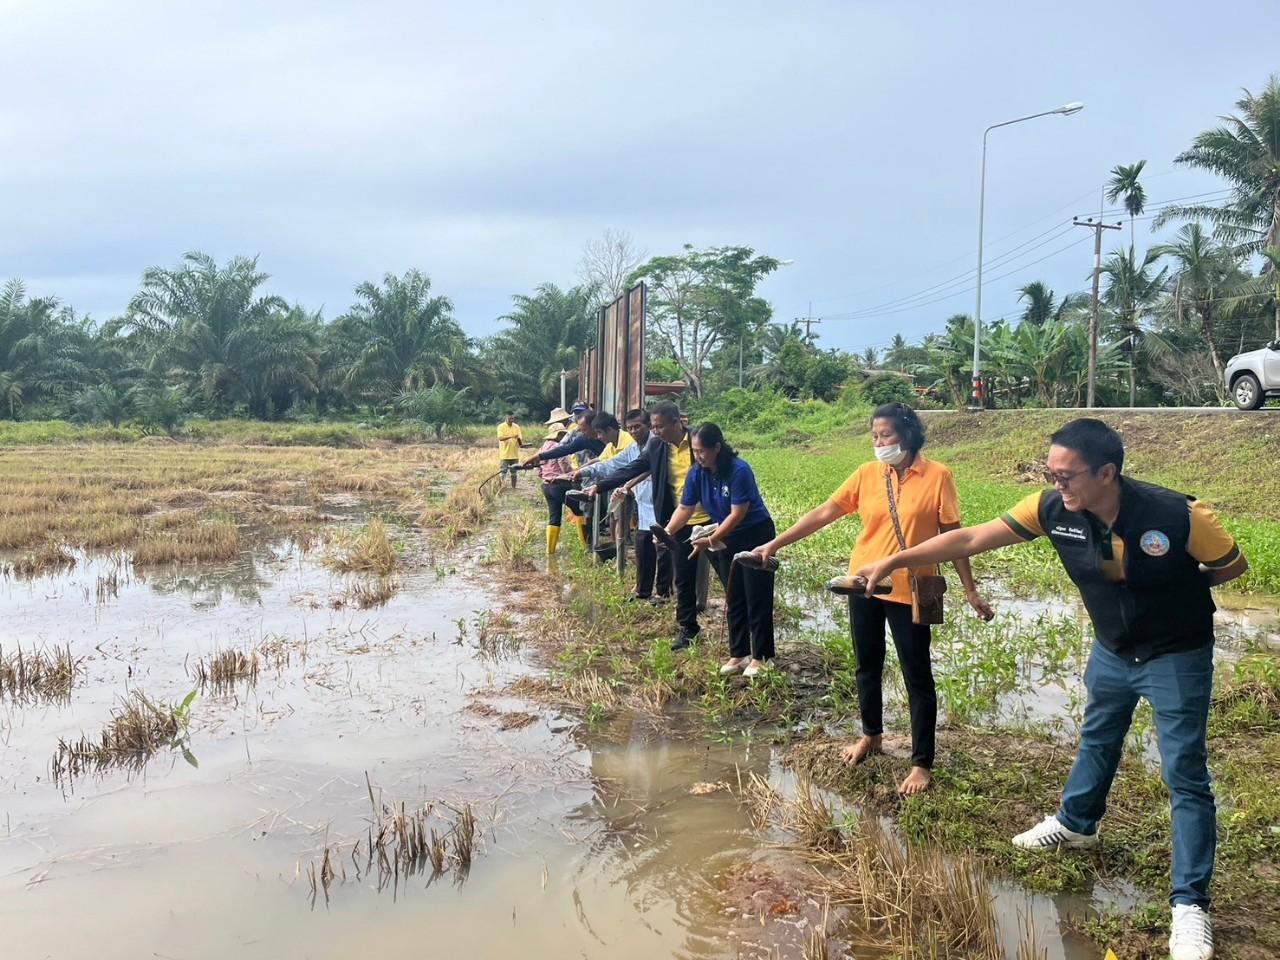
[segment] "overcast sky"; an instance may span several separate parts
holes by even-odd
[[[1145,159],[1151,202],[1220,189],[1220,181],[1173,167],[1172,157],[1279,66],[1280,4],[1273,0],[1137,3],[688,2],[596,3],[69,3],[0,1],[0,277],[22,277],[33,294],[54,294],[101,321],[122,311],[146,266],[175,264],[185,250],[260,255],[272,291],[333,318],[349,305],[354,284],[416,266],[426,272],[473,336],[494,332],[513,295],[546,281],[572,285],[583,243],[607,227],[628,232],[650,254],[674,252],[682,245],[743,244],[792,261],[762,287],[780,321],[804,314],[812,302],[824,345],[857,348],[936,330],[951,312],[972,312],[978,188],[982,128],[1079,99],[1087,108],[1073,117],[1049,117],[993,132],[988,165],[986,318],[1016,313],[1016,287],[1040,278],[1059,291],[1085,289],[1093,253],[1089,232],[1063,233],[1073,213],[1097,212],[1099,188],[1113,165]],[[959,275],[962,280],[911,301],[910,296]]]

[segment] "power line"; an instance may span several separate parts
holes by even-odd
[[[869,317],[890,315],[948,300],[966,292],[971,292],[976,288],[972,282],[977,271],[972,270],[951,280],[920,291],[915,294],[871,307],[830,315],[825,319],[836,320],[855,320]],[[984,289],[992,282],[1005,278],[1037,264],[1076,245],[1073,243],[1027,263],[1019,265],[1015,269],[991,278],[984,277],[983,283]],[[1065,228],[1047,240],[1023,251],[1010,259],[1006,256],[1004,267],[1029,252],[1071,232],[1069,223]],[[967,281],[967,285],[958,289],[943,293],[944,289]],[[1160,213],[1135,218],[1139,221],[1155,219]],[[930,297],[931,293],[941,294]]]
[[[833,316],[824,319],[854,320],[867,319],[871,317],[888,316],[920,308],[945,301],[975,291],[976,285],[971,285],[933,299],[888,310]],[[984,287],[994,282],[1011,276],[1077,246],[1089,238],[1083,237],[1028,263],[1021,265],[1010,271],[990,278],[984,277],[983,283]]]
[[[976,269],[970,269],[961,274],[940,281],[914,293],[895,298],[875,306],[831,314],[832,319],[840,319],[906,303],[965,280],[976,274]],[[1144,207],[1145,213],[1133,220],[1145,222],[1155,219],[1165,209],[1194,199],[1207,203],[1217,199],[1224,199],[1235,191],[1225,188],[1151,202]],[[993,265],[1015,258],[1021,254],[1045,245],[1034,242],[1061,228],[1067,222],[1063,221],[988,261]],[[1092,190],[1061,207],[1055,212],[1030,223],[984,246],[984,251],[993,248],[1006,239],[1042,222],[1062,210],[1078,208],[1081,201],[1093,195]],[[869,289],[860,294],[820,302],[831,303],[853,299],[897,285],[896,281]],[[1127,215],[1122,207],[1109,210],[1104,209],[1104,216]],[[965,254],[944,262],[944,265],[960,261],[970,255]],[[1150,178],[1175,172],[1166,170],[1164,174],[1152,174]],[[1070,232],[1069,225],[1059,236]],[[924,272],[936,272],[937,266]]]
[[[898,298],[870,307],[828,315],[833,319],[843,318],[847,314],[877,312],[885,308],[897,306],[941,290],[972,279],[976,276],[976,270],[971,268],[966,272],[947,279],[908,296]],[[1044,246],[1071,232],[1070,224],[1059,224],[1025,242],[1029,244],[1051,233],[1054,234],[1041,242],[1031,245],[1025,250],[1014,250],[990,261],[991,265],[1007,265],[1011,260]]]

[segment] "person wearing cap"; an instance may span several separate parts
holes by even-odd
[[[1124,450],[1120,436],[1102,420],[1083,418],[1068,422],[1050,437],[1044,477],[1049,486],[1028,496],[999,519],[946,533],[860,569],[859,574],[877,579],[898,569],[959,559],[1046,536],[1081,596],[1095,631],[1084,680],[1087,697],[1076,757],[1063,789],[1057,812],[1011,840],[1019,849],[1046,852],[1097,845],[1100,823],[1139,699],[1147,699],[1154,717],[1162,778],[1169,792],[1172,834],[1170,960],[1210,960],[1214,951],[1209,909],[1217,830],[1215,803],[1207,761],[1207,727],[1214,668],[1213,588],[1245,574],[1249,563],[1209,508],[1191,496],[1123,476]]]
[[[557,550],[565,502],[564,493],[569,489],[573,467],[567,458],[547,458],[538,461],[538,471],[542,486],[542,492],[548,508],[548,521],[546,529],[546,554],[551,557]],[[558,447],[566,432],[564,421],[551,423],[538,454],[548,453]]]
[[[566,460],[569,464],[569,475],[578,466],[573,461],[575,455],[597,456],[604,450],[605,442],[599,438],[590,421],[590,410],[581,413],[577,422],[578,428],[574,434],[564,436],[560,443],[539,451],[525,461],[525,468],[537,466],[548,460]],[[584,548],[588,541],[580,507],[573,501],[564,499],[570,487],[559,483],[549,486],[544,485],[544,495],[557,495],[561,506],[567,506],[574,517]],[[559,527],[559,510],[555,525]]]
[[[518,472],[516,468],[519,461],[519,449],[523,444],[523,436],[520,426],[516,423],[514,411],[506,411],[504,422],[498,425],[497,434],[500,462],[500,470],[503,475],[509,474],[512,489],[516,488]]]

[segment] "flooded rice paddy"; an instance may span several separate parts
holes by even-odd
[[[539,669],[529,659],[486,642],[483,624],[506,600],[472,556],[433,557],[424,545],[395,575],[387,602],[363,609],[358,598],[371,579],[331,573],[315,553],[269,538],[226,563],[135,572],[124,556],[79,554],[69,572],[0,582],[1,653],[66,648],[78,666],[70,697],[0,704],[0,921],[6,958],[336,958],[356,955],[563,958],[802,958],[825,912],[812,890],[813,868],[786,847],[784,833],[755,827],[737,787],[753,773],[784,794],[794,789],[777,750],[761,737],[722,744],[645,715],[627,715],[591,731],[577,719],[505,694],[511,682]],[[95,736],[134,692],[169,710],[193,693],[181,737],[135,767],[52,777],[51,759],[60,742]],[[471,863],[425,863],[381,869],[370,837],[372,820],[425,812],[424,836],[448,839],[464,809],[476,820]],[[1051,960],[1094,957],[1097,948],[1059,929],[1063,917],[1088,903],[1030,895],[1012,883],[993,887],[1004,953],[1012,957],[1029,918]],[[256,674],[214,684],[208,672],[214,657],[231,651]]]

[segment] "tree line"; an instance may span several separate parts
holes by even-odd
[[[55,297],[29,297],[20,280],[10,280],[0,292],[0,418],[70,418],[118,425],[129,419],[171,430],[187,416],[259,418],[402,417],[429,422],[438,433],[466,420],[497,419],[506,407],[537,417],[559,402],[560,371],[576,371],[581,351],[594,343],[598,308],[637,281],[649,285],[648,378],[684,381],[693,399],[745,385],[795,398],[833,399],[851,384],[877,379],[880,391],[953,406],[968,401],[974,330],[972,318],[959,313],[913,344],[898,334],[886,350],[824,351],[802,324],[779,325],[757,287],[782,264],[746,246],[692,247],[650,258],[625,234],[608,232],[586,245],[574,285],[547,283],[515,296],[496,336],[470,338],[457,321],[452,304],[419,269],[356,285],[348,308],[331,320],[267,291],[269,276],[254,257],[235,257],[222,264],[203,252],[188,252],[174,267],[148,267],[123,314],[98,324]],[[1165,204],[1149,219],[1142,177],[1145,161],[1113,168],[1108,197],[1129,215],[1129,243],[1109,253],[1102,265],[1098,366],[1099,401],[1107,405],[1224,402],[1223,369],[1229,355],[1280,338],[1280,80],[1273,76],[1258,95],[1245,92],[1231,115],[1200,135],[1174,162],[1213,173],[1226,182],[1225,198],[1215,203]],[[1039,281],[1020,287],[1021,316],[984,325],[982,347],[989,402],[1004,406],[1061,406],[1082,404],[1087,374],[1089,298],[1078,293],[1060,296]],[[1183,223],[1172,239],[1138,252],[1138,218]]]

